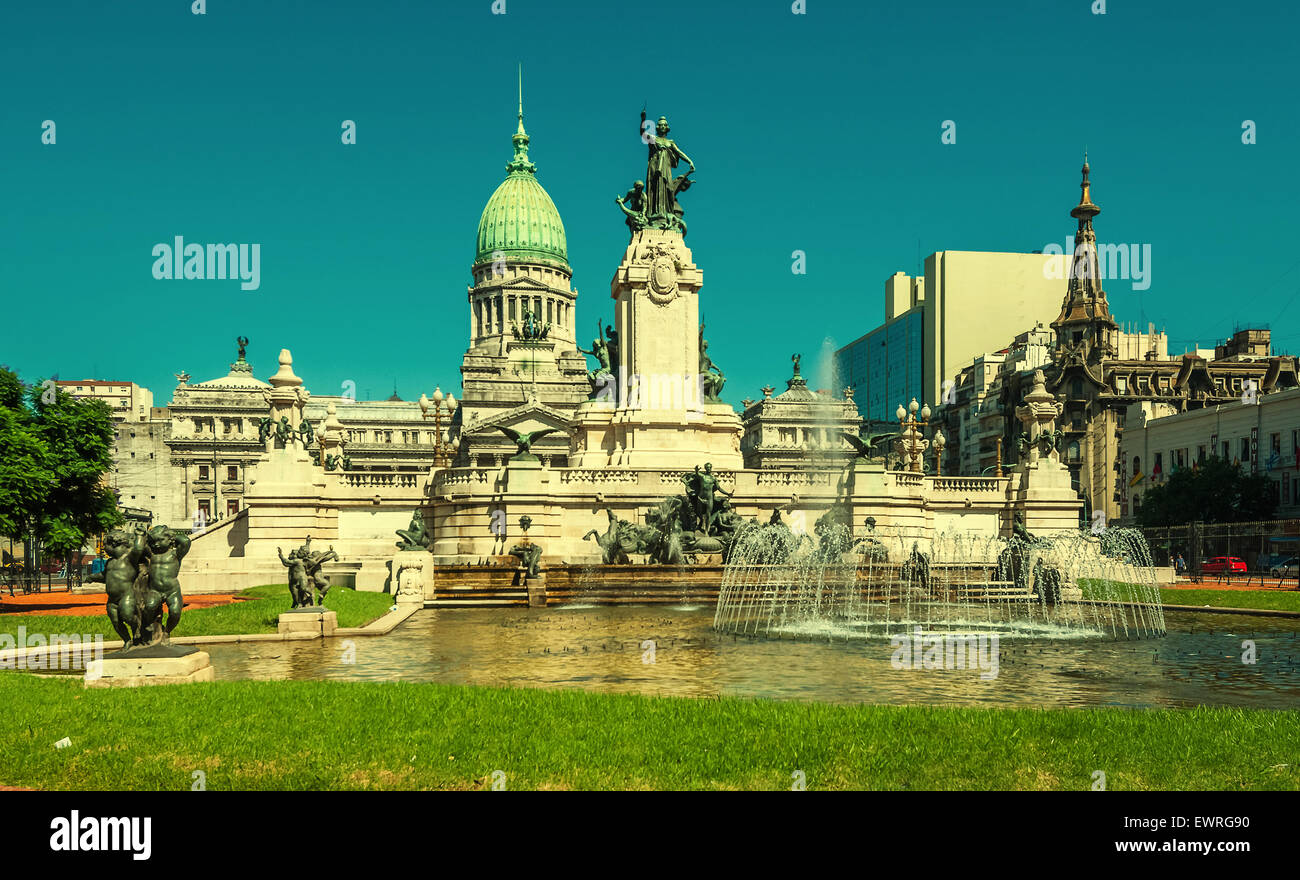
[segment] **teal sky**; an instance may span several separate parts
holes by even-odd
[[[807,15],[792,15],[790,2],[506,2],[506,15],[492,15],[492,2],[208,0],[206,16],[191,15],[189,1],[49,2],[0,6],[0,290],[0,360],[24,375],[137,380],[166,403],[181,369],[201,380],[224,374],[242,333],[258,376],[268,377],[285,346],[313,393],[338,393],[349,378],[367,398],[455,389],[468,331],[466,292],[479,213],[504,174],[514,127],[516,62],[522,62],[531,156],[566,225],[581,327],[613,315],[607,291],[628,236],[612,198],[645,172],[645,150],[634,131],[640,109],[670,117],[674,137],[698,164],[697,184],[683,197],[693,253],[705,276],[702,303],[714,360],[730,377],[724,395],[732,404],[786,378],[795,350],[812,366],[828,337],[841,346],[880,323],[885,278],[937,249],[1031,251],[1067,239],[1085,144],[1090,152],[1100,240],[1152,246],[1151,288],[1106,283],[1118,319],[1166,327],[1175,350],[1227,336],[1235,325],[1271,324],[1278,349],[1300,349],[1300,256],[1295,249],[1297,12],[1293,3],[1118,2],[1095,16],[1090,0],[860,3],[807,0]],[[261,289],[247,293],[232,281],[154,281],[152,247],[179,234],[189,242],[260,243]],[[357,121],[358,145],[339,143],[343,119]],[[807,275],[791,274],[792,251],[807,252]],[[942,121],[956,121],[957,144],[940,144]],[[57,123],[57,145],[41,144],[41,122]],[[1256,122],[1258,144],[1242,145],[1242,121]]]

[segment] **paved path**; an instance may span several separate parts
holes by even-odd
[[[106,595],[102,593],[76,594],[65,592],[45,592],[24,595],[20,593],[10,598],[7,592],[0,597],[0,614],[64,615],[87,616],[105,614]],[[189,609],[229,604],[238,601],[248,601],[248,597],[242,597],[231,594],[200,594],[184,597],[184,608]]]

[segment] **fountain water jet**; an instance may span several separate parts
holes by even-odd
[[[1038,539],[959,532],[938,532],[929,537],[914,528],[883,528],[850,549],[851,538],[846,525],[831,522],[818,525],[818,539],[794,535],[783,525],[753,526],[741,534],[726,566],[714,620],[716,631],[741,634],[827,638],[886,637],[920,627],[927,631],[996,632],[1003,636],[1142,638],[1165,634],[1164,613],[1145,541],[1135,529],[1108,530],[1098,535],[1069,532]]]

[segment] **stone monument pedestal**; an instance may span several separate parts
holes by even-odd
[[[214,680],[215,671],[208,654],[194,647],[168,644],[160,644],[115,652],[89,664],[83,679],[83,687],[129,687],[210,681]]]
[[[546,577],[544,573],[530,578],[526,576],[526,571],[520,568],[527,589],[529,607],[546,607],[548,603],[546,587]]]
[[[278,634],[308,638],[331,636],[337,629],[337,613],[322,606],[310,606],[286,611],[278,617]]]
[[[418,603],[422,604],[426,599],[427,584],[431,583],[433,572],[433,564],[431,552],[421,547],[420,549],[399,549],[395,555],[392,567],[392,588],[395,604]],[[425,572],[426,565],[430,570],[427,579]]]

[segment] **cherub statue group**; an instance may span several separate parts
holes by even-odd
[[[301,547],[291,551],[287,559],[281,548],[276,547],[281,561],[288,569],[289,585],[293,609],[323,605],[324,598],[330,587],[330,579],[320,572],[324,563],[339,558],[332,546],[325,552],[312,552],[311,547],[311,538],[309,534]]]
[[[259,443],[265,443],[268,437],[274,436],[276,440],[282,444],[287,444],[296,438],[302,442],[304,448],[308,448],[314,441],[314,429],[309,420],[303,419],[297,430],[291,426],[286,416],[281,416],[278,423],[269,417],[263,417],[258,422]]]
[[[107,595],[106,612],[114,629],[123,640],[125,650],[166,642],[179,622],[183,601],[178,575],[181,561],[190,548],[190,537],[183,532],[159,525],[146,530],[138,525],[134,530],[118,529],[109,533],[104,540],[104,550],[109,558],[103,572],[92,574],[88,580],[105,583]]]

